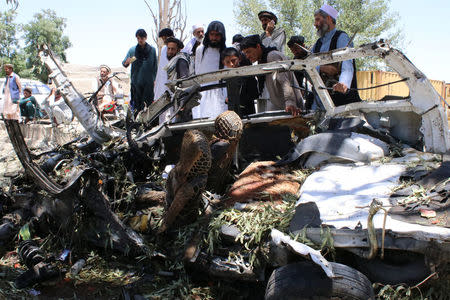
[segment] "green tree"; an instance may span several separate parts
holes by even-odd
[[[14,22],[17,14],[14,10],[9,10],[4,12],[0,12],[0,57],[5,58],[11,59],[18,47],[18,41],[16,37],[17,29],[19,25]]]
[[[241,31],[240,33],[245,36],[252,34],[262,33],[262,29],[261,24],[257,16],[258,12],[262,10],[268,10],[267,6],[264,0],[236,0],[234,3],[234,11],[235,19]]]
[[[346,31],[350,37],[356,33],[354,44],[359,45],[366,43],[375,41],[381,38],[388,40],[393,46],[400,47],[403,38],[401,29],[397,28],[398,13],[389,11],[389,0],[329,0],[327,2],[338,10],[340,14],[337,20],[337,27],[342,30]],[[268,9],[274,12],[278,17],[280,26],[284,27],[288,40],[291,35],[300,34],[304,36],[308,46],[312,46],[318,38],[314,26],[314,12],[324,4],[324,0],[248,0],[241,0],[234,3],[235,20],[245,34],[253,34],[262,32],[260,23],[257,17],[257,13],[261,10]],[[373,68],[376,64],[376,60],[372,59],[366,59],[358,62],[359,69],[366,69]]]
[[[29,23],[23,26],[25,46],[25,51],[27,55],[27,66],[33,68],[33,73],[36,77],[44,82],[48,80],[48,76],[47,71],[40,61],[37,55],[38,53],[39,46],[46,44],[66,63],[66,56],[65,52],[71,45],[68,37],[63,34],[63,32],[66,26],[66,19],[56,15],[55,11],[48,9],[34,15],[34,19]]]
[[[14,10],[8,10],[4,12],[0,12],[0,66],[6,63],[12,63],[14,66],[14,71],[22,77],[30,77],[31,71],[26,65],[26,56],[24,52],[19,49],[17,35],[22,25],[15,23],[15,19],[17,14]],[[1,77],[5,76],[4,69],[1,67],[0,74]]]

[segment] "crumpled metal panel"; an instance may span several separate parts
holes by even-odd
[[[62,69],[57,60],[52,53],[50,49],[43,49],[38,53],[41,60],[46,66],[50,73],[49,77],[54,80],[55,84],[61,92],[65,101],[69,106],[74,114],[85,129],[96,142],[101,144],[110,140],[114,134],[112,129],[104,125],[95,111],[93,105],[88,102],[76,89],[70,81]]]

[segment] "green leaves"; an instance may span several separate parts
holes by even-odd
[[[19,232],[19,236],[20,236],[22,240],[28,240],[32,237],[31,236],[28,223],[23,226],[22,227]]]
[[[43,81],[47,81],[48,77],[47,71],[40,61],[37,56],[38,52],[38,47],[44,44],[48,45],[65,63],[66,59],[65,50],[71,46],[68,37],[63,35],[63,32],[66,26],[66,19],[57,16],[53,10],[48,9],[34,15],[34,19],[29,23],[23,26],[24,36],[26,46],[25,51],[28,55],[27,66],[33,68],[33,74],[39,79]]]
[[[34,15],[34,19],[27,24],[23,25],[14,22],[17,15],[16,11],[10,10],[0,13],[0,64],[7,63],[12,63],[14,66],[14,70],[19,76],[28,78],[32,77],[37,78],[44,82],[48,81],[48,76],[47,71],[38,58],[38,46],[45,44],[49,45],[52,50],[66,62],[66,56],[65,52],[71,45],[68,37],[62,34],[66,26],[66,19],[57,16],[53,10],[48,9]],[[25,44],[25,49],[20,49],[18,43],[17,35],[23,33],[23,37]]]

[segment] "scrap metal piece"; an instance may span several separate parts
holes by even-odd
[[[370,161],[370,154],[362,151],[359,143],[352,139],[352,133],[347,133],[328,132],[324,133],[321,133],[307,137],[297,144],[297,146],[281,160],[276,165],[285,165],[294,162],[306,154],[311,153],[321,153],[357,162],[366,162]]]
[[[333,278],[335,276],[331,265],[322,255],[319,251],[312,248],[302,243],[296,241],[292,239],[288,236],[276,229],[272,229],[271,234],[271,238],[275,245],[280,246],[285,245],[291,250],[300,255],[311,259],[315,263],[321,267],[329,278]]]
[[[421,135],[417,136],[415,140],[419,141],[423,138],[424,146],[427,152],[444,153],[450,150],[450,137],[447,120],[439,96],[425,75],[412,64],[403,53],[402,53],[382,41],[368,44],[355,48],[344,48],[322,53],[314,53],[301,60],[288,60],[231,69],[227,69],[211,72],[169,82],[168,85],[171,89],[188,87],[194,84],[201,84],[243,76],[252,76],[265,74],[288,69],[289,71],[305,70],[311,79],[316,92],[326,111],[326,117],[341,116],[360,116],[372,112],[380,113],[394,111],[416,113],[421,118],[420,131]],[[327,90],[318,88],[324,85],[316,67],[321,65],[370,56],[374,56],[382,59],[404,79],[410,91],[410,98],[403,100],[381,101],[372,102],[366,101],[335,107]]]
[[[36,184],[47,191],[53,194],[59,194],[75,183],[75,181],[70,181],[66,187],[60,185],[51,180],[39,166],[34,163],[32,159],[32,155],[29,151],[27,146],[24,140],[19,124],[17,120],[13,120],[5,119],[4,121],[6,129],[8,133],[11,142],[15,151],[27,174],[31,176],[35,181]]]
[[[94,106],[85,99],[72,84],[60,65],[58,60],[50,49],[46,46],[42,46],[39,52],[39,57],[42,62],[47,68],[49,72],[49,76],[55,83],[55,84],[61,92],[65,101],[86,131],[90,134],[95,141],[101,144],[110,140],[114,136],[119,134],[111,128],[106,126],[96,112]]]
[[[248,281],[259,281],[261,276],[257,275],[253,267],[242,259],[237,258],[233,259],[225,259],[218,257],[214,257],[211,261],[208,271],[210,275],[218,277],[229,278]]]

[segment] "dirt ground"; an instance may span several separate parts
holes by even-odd
[[[76,88],[80,92],[84,95],[94,92],[92,89],[92,83],[99,74],[99,70],[98,66],[92,66],[72,64],[63,64],[62,67]],[[111,70],[113,72],[122,72],[116,76],[119,77],[114,79],[122,90],[125,96],[128,96],[130,89],[130,83],[128,74],[129,72],[129,68],[127,69],[123,67],[112,67]]]

